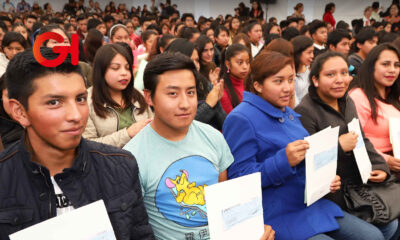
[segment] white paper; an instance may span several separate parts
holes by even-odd
[[[261,175],[259,172],[220,183],[205,187],[205,193],[210,235],[211,240],[219,240],[223,239],[238,240],[259,240],[264,232],[261,185]]]
[[[330,192],[330,186],[336,175],[337,165],[337,159],[338,139],[339,127],[333,128],[329,127],[304,139],[309,143],[310,147],[307,151],[305,156],[306,166],[306,178],[305,201],[308,207],[309,206]]]
[[[394,157],[400,159],[400,118],[389,118],[389,124],[390,140],[392,144],[393,151]]]
[[[116,240],[116,238],[104,204],[103,199],[95,202],[59,216],[50,219],[10,235],[10,240],[30,240],[32,239],[49,240]]]
[[[349,123],[348,124],[348,128],[349,132],[351,131],[355,132],[358,136],[357,144],[353,151],[357,164],[363,183],[367,183],[368,180],[370,176],[370,174],[372,170],[372,165],[366,149],[362,134],[361,132],[359,120],[355,118]]]

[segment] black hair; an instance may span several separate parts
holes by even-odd
[[[312,46],[313,46],[313,40],[308,37],[307,37],[303,35],[299,35],[301,36],[297,36],[291,40],[291,42],[293,46],[294,54],[294,58],[295,68],[296,72],[298,72],[300,67],[300,59],[303,51]]]
[[[331,3],[326,4],[325,9],[324,13],[325,12],[326,13],[331,11],[333,7],[334,9],[335,5],[332,1]]]
[[[37,37],[44,33],[49,32],[50,32],[55,29],[59,29],[60,30],[66,35],[69,40],[70,43],[71,41],[70,37],[67,33],[63,27],[62,29],[59,25],[55,24],[51,24],[41,27],[37,35],[35,36]],[[49,40],[46,40],[43,44],[43,46],[46,46]]]
[[[151,24],[145,29],[147,30],[151,30],[156,33],[160,35],[161,34],[162,34],[160,27],[156,24]]]
[[[335,29],[335,30],[328,34],[328,39],[326,45],[327,43],[328,49],[330,45],[334,45],[332,46],[337,47],[337,45],[343,38],[347,38],[347,39],[351,40],[351,37],[348,31],[344,29]]]
[[[1,45],[3,49],[8,46],[13,42],[17,42],[25,49],[27,49],[29,46],[28,42],[25,39],[20,33],[16,32],[7,32],[4,36],[3,40],[2,41],[2,45]]]
[[[221,25],[220,25],[214,29],[214,37],[217,38],[220,33],[224,31],[226,32],[229,37],[229,31],[225,26]]]
[[[319,28],[327,28],[327,24],[324,22],[320,20],[316,20],[312,21],[309,25],[309,31],[311,36],[315,33],[316,33]]]
[[[164,50],[165,49],[169,43],[171,39],[176,39],[174,38],[176,37],[171,34],[163,34],[162,37],[159,38],[158,43],[158,47],[161,48],[161,46]]]
[[[125,107],[133,107],[133,102],[137,101],[140,106],[138,113],[140,114],[147,110],[147,104],[141,93],[133,87],[134,81],[132,70],[133,60],[131,51],[127,47],[123,47],[127,44],[116,43],[114,44],[108,44],[103,46],[98,49],[93,62],[93,93],[92,97],[93,103],[93,108],[97,115],[104,119],[109,112],[105,106],[105,104],[114,108],[120,108],[119,103],[115,102],[110,95],[105,78],[106,72],[113,58],[118,54],[122,55],[128,63],[131,76],[130,82],[124,90],[122,90],[122,97],[124,101]]]
[[[151,21],[151,19],[149,17],[145,16],[144,16],[140,18],[140,26],[141,26],[146,22]]]
[[[37,20],[37,16],[36,16],[32,14],[29,14],[25,16],[25,19],[31,18]]]
[[[376,1],[372,3],[372,8],[374,9],[378,9],[380,5],[378,1]]]
[[[95,55],[97,51],[103,44],[104,38],[101,32],[100,32],[94,28],[93,28],[89,30],[84,43],[85,48],[84,55],[85,53],[85,58],[91,63],[93,62]]]
[[[373,28],[380,28],[378,27],[383,26],[383,23],[381,22],[374,22],[372,25]]]
[[[387,33],[382,36],[383,37],[379,39],[379,44],[388,42],[390,43],[397,39],[400,36],[396,33],[390,32],[391,33]]]
[[[355,40],[352,47],[354,52],[358,52],[360,50],[357,46],[357,43],[362,44],[364,44],[366,41],[371,40],[375,37],[377,37],[377,33],[375,31],[372,27],[364,27],[359,31],[355,37]]]
[[[290,41],[294,38],[300,34],[297,28],[291,27],[287,28],[282,32],[282,38],[286,39],[286,40]]]
[[[264,43],[264,47],[268,45],[272,40],[277,39],[282,37],[278,34],[274,33],[272,34],[267,34],[269,35],[265,36],[264,41],[265,41]]]
[[[251,53],[249,49],[245,46],[241,44],[236,43],[231,45],[227,48],[224,49],[221,53],[221,65],[220,78],[224,78],[224,87],[228,92],[229,98],[232,104],[233,108],[237,106],[240,102],[239,98],[236,93],[234,89],[232,81],[231,81],[227,66],[226,67],[225,61],[229,61],[232,58],[238,54],[242,52],[247,52],[251,57]]]
[[[257,20],[253,20],[249,21],[249,22],[247,26],[246,33],[250,32],[254,27],[254,26],[258,25],[262,26],[261,25]]]
[[[173,40],[166,49],[166,52],[179,52],[189,57],[189,59],[192,55],[195,48],[195,45],[191,42],[186,39],[180,38],[176,38],[178,39]]]
[[[77,73],[82,77],[82,81],[84,81],[79,65],[72,65],[69,54],[61,64],[56,67],[46,67],[39,64],[33,55],[32,49],[28,49],[23,52],[17,54],[14,58],[10,60],[5,73],[6,77],[6,83],[8,91],[8,95],[10,99],[17,99],[28,111],[28,98],[34,93],[35,89],[34,80],[51,74],[60,73],[66,74],[73,73]],[[54,59],[58,58],[58,54],[54,53],[51,48],[42,47],[40,50],[42,56],[48,59]]]
[[[175,70],[188,70],[192,72],[195,78],[196,84],[196,89],[198,89],[198,83],[199,85],[198,77],[198,73],[196,67],[194,63],[190,58],[183,54],[178,52],[167,52],[158,55],[151,60],[149,62],[146,66],[143,77],[144,83],[144,89],[149,91],[152,98],[154,97],[155,93],[159,80],[159,75],[160,75],[168,71]]]
[[[340,20],[336,25],[336,29],[347,29],[345,30],[349,29],[349,24],[342,20]]]
[[[283,20],[281,21],[280,21],[279,25],[281,29],[282,29],[286,28],[289,24],[289,21],[287,20]]]
[[[194,37],[192,36],[197,33],[200,33],[198,29],[193,27],[184,27],[180,33],[181,37],[185,39],[189,40]]]
[[[88,32],[89,30],[94,28],[94,29],[99,25],[103,23],[98,19],[93,18],[88,20],[87,28]]]
[[[332,51],[327,51],[325,52],[320,54],[315,58],[310,71],[309,78],[310,85],[314,86],[315,88],[312,78],[314,77],[318,80],[320,76],[320,72],[322,71],[323,66],[327,60],[328,60],[333,57],[341,57],[346,63],[347,65],[347,60],[345,56],[342,54],[338,52]]]
[[[49,24],[59,24],[64,25],[64,23],[60,18],[54,17],[49,20]]]
[[[8,29],[6,25],[3,21],[0,21],[0,28],[4,31],[2,32],[7,33],[8,31]]]
[[[375,80],[374,75],[375,69],[375,65],[379,57],[383,51],[388,50],[394,52],[400,60],[400,53],[398,49],[393,44],[389,43],[383,43],[373,48],[369,53],[360,68],[356,77],[350,84],[350,88],[361,88],[364,92],[369,102],[371,109],[371,117],[376,124],[377,120],[377,115],[378,117],[376,98],[388,104],[390,104],[400,111],[400,104],[399,100],[400,90],[400,77],[397,78],[392,86],[386,91],[387,95],[386,99],[382,99],[379,94],[375,86]]]
[[[0,21],[7,21],[11,23],[9,24],[12,24],[12,20],[7,16],[0,16]]]
[[[181,20],[183,23],[186,19],[187,18],[189,17],[193,19],[194,21],[195,19],[192,13],[185,13],[183,14],[182,15]]]
[[[158,35],[156,31],[152,30],[147,30],[145,31],[141,34],[141,37],[143,43],[144,43],[153,35]]]

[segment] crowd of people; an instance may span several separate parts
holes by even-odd
[[[389,118],[400,117],[400,28],[399,1],[394,0],[385,12],[378,2],[365,7],[364,14],[350,23],[335,18],[335,3],[328,3],[321,18],[306,22],[303,12],[306,5],[299,3],[293,6],[294,13],[278,23],[276,16],[266,17],[259,1],[253,1],[250,8],[243,3],[225,16],[195,18],[192,13],[180,13],[177,5],[168,0],[156,6],[154,0],[149,4],[128,9],[125,3],[117,5],[111,0],[103,10],[98,2],[68,1],[61,12],[55,12],[48,2],[42,7],[35,3],[31,5],[23,0],[15,4],[7,0],[0,5],[0,86],[2,103],[0,110],[0,240],[8,240],[10,234],[101,199],[104,201],[117,239],[209,239],[205,186],[261,171],[262,199],[265,232],[259,239],[324,239],[397,240],[400,236],[399,216],[393,214],[384,224],[354,214],[347,201],[343,189],[349,184],[363,186],[353,151],[362,138],[372,166],[369,183],[382,186],[390,179],[400,176],[400,159],[394,158],[389,129]],[[332,181],[329,194],[309,206],[304,203],[305,181],[305,157],[309,144],[304,138],[329,127],[339,126],[337,157],[337,175]],[[79,35],[79,64],[74,66],[69,55],[58,67],[44,67],[35,59],[34,42],[40,35],[51,32],[60,35],[64,41],[50,39],[45,41],[39,50],[46,59],[54,59],[58,56],[52,48],[71,45],[71,35]],[[348,129],[348,124],[355,118],[359,119],[362,137]]]

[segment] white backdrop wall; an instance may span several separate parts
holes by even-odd
[[[330,2],[334,2],[336,5],[336,11],[334,14],[336,21],[343,20],[349,23],[353,19],[362,17],[364,8],[369,5],[375,0],[293,0],[276,0],[276,3],[267,5],[263,4],[263,8],[266,12],[267,17],[275,16],[280,21],[293,13],[293,8],[298,2],[302,2],[305,6],[304,13],[307,21],[322,17],[325,5]],[[196,18],[202,15],[208,17],[212,16],[215,17],[221,14],[234,14],[234,9],[240,2],[244,2],[249,7],[251,6],[249,0],[171,0],[173,4],[177,4],[181,13],[190,12],[194,14]],[[58,0],[54,1],[46,0],[25,0],[30,3],[37,2],[43,7],[46,2],[50,2],[54,10],[59,11],[62,9],[67,0]],[[144,4],[151,5],[151,0],[136,0],[132,1],[124,0],[114,0],[117,6],[120,3],[126,3],[129,10],[133,6],[143,6]],[[380,4],[386,9],[393,0],[379,0]],[[108,1],[98,0],[103,10]],[[160,2],[165,2],[165,0],[156,0],[157,7]],[[9,0],[15,4],[20,1],[20,0]],[[85,0],[86,5],[89,0]]]

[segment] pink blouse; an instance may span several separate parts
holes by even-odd
[[[385,103],[377,99],[376,98],[377,114],[377,123],[374,122],[371,116],[371,108],[368,100],[363,90],[359,88],[355,88],[350,91],[349,95],[355,103],[360,123],[364,131],[365,135],[371,142],[377,151],[381,153],[387,161],[388,155],[382,153],[392,151],[392,146],[390,141],[389,126],[389,117],[393,117],[400,118],[400,111],[390,104]]]

